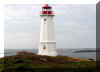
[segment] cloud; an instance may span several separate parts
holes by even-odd
[[[79,5],[73,4],[66,4],[62,5],[58,4],[56,5],[52,4],[55,15],[54,20],[55,26],[56,38],[57,44],[57,48],[95,48],[96,46],[96,6],[93,4],[77,4]],[[6,5],[6,9],[5,24],[5,48],[37,48],[39,44],[39,40],[40,24],[40,16],[41,6],[43,5],[33,4],[35,5],[27,4],[29,5],[25,4],[21,5],[17,4],[18,5],[12,4],[14,5],[10,4],[12,5]]]
[[[16,48],[20,49],[25,48],[35,48],[35,46],[39,44],[39,41],[37,40],[39,37],[38,33],[36,36],[35,34],[37,33],[31,33],[27,32],[29,33],[25,32],[15,32],[13,33],[6,33],[5,38],[5,48]],[[38,35],[38,36],[37,37],[37,35]]]

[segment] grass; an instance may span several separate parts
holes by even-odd
[[[28,52],[18,52],[17,55],[11,56],[5,56],[5,57],[0,59],[0,72],[24,72],[22,71],[27,72],[52,72],[50,71],[54,72],[52,71],[57,72],[63,72],[61,71],[66,72],[64,71],[73,72],[87,72],[92,70],[92,72],[96,72],[96,62],[92,59],[82,59],[73,57],[63,56],[55,56],[57,57],[45,56],[38,55]]]

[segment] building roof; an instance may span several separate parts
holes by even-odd
[[[47,4],[44,4],[46,5],[42,7],[48,9],[53,8]]]

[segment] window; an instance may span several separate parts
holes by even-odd
[[[45,17],[44,21],[48,20],[46,19]],[[46,22],[43,23],[46,24]]]
[[[45,50],[46,49],[45,44],[43,48]]]
[[[47,19],[44,19],[45,22]]]

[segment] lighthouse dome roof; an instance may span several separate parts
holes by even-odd
[[[42,7],[48,9],[53,8],[47,4],[44,4],[46,5]]]

